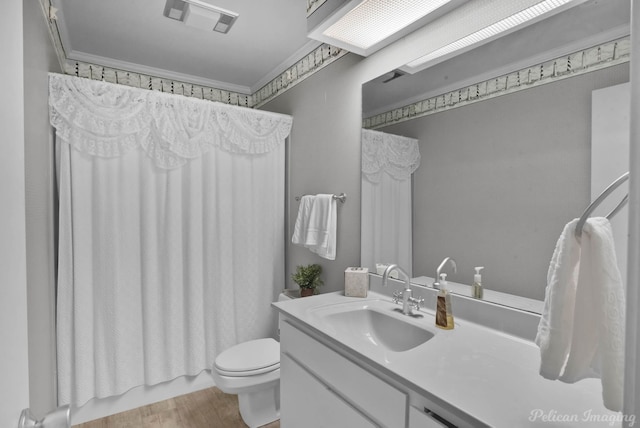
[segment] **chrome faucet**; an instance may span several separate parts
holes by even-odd
[[[439,281],[442,269],[444,268],[448,261],[449,262],[450,262],[453,268],[453,273],[457,273],[457,267],[456,263],[454,259],[450,257],[446,257],[440,264],[437,269],[435,279],[434,278],[433,288],[438,289],[440,288],[440,284]]]
[[[413,315],[413,311],[414,307],[418,312],[421,306],[424,302],[424,298],[414,298],[412,295],[412,291],[410,283],[410,276],[401,268],[396,264],[390,264],[385,270],[382,277],[383,286],[387,286],[388,278],[391,272],[395,270],[405,278],[405,287],[403,291],[395,291],[393,294],[393,302],[399,304],[401,300],[403,307],[402,312],[405,315]]]

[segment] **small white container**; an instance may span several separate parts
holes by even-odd
[[[368,268],[362,267],[348,267],[345,271],[345,296],[350,297],[367,297],[369,286],[369,272]]]
[[[478,299],[482,299],[483,297],[482,279],[480,271],[485,268],[483,267],[475,267],[476,272],[474,276],[474,281],[472,287],[472,297]]]

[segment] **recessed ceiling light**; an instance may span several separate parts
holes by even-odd
[[[535,19],[572,1],[573,0],[544,0],[539,3],[498,21],[488,26],[430,52],[407,64],[408,69],[424,69],[427,65],[432,65],[435,61],[455,52],[479,43],[485,40],[489,39],[513,29],[527,22]],[[411,70],[412,73],[417,70]]]
[[[422,18],[449,2],[451,0],[365,0],[347,13],[338,21],[322,32],[325,36],[333,38],[363,49],[369,48]]]

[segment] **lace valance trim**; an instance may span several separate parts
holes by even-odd
[[[380,181],[381,174],[385,172],[395,179],[401,181],[409,179],[411,175],[420,165],[420,153],[417,139],[394,135],[372,130],[362,129],[362,174],[371,182],[376,183]]]
[[[200,156],[214,147],[230,152],[255,155],[266,153],[283,143],[291,130],[292,118],[288,116],[218,103],[70,76],[49,73],[49,101],[50,121],[60,139],[78,150],[93,156],[106,157],[120,156],[134,149],[141,148],[152,158],[158,167],[168,169],[179,167],[189,160]]]

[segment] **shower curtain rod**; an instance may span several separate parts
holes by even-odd
[[[628,171],[609,185],[585,210],[577,223],[575,231],[575,236],[580,238],[585,223],[589,216],[598,205],[603,201],[617,188],[629,178],[629,173]],[[617,214],[628,201],[629,195],[627,194],[621,201],[605,218],[610,219]]]

